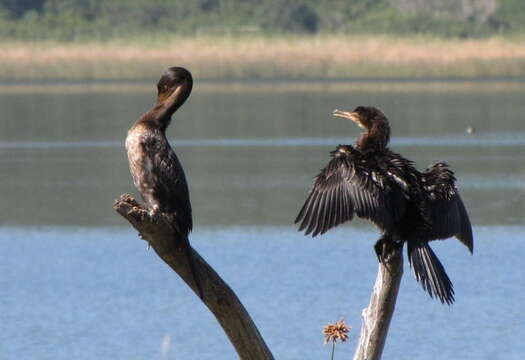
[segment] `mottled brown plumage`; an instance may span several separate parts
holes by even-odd
[[[365,131],[358,139],[355,146],[341,145],[331,153],[332,159],[315,179],[313,187],[296,219],[300,231],[317,236],[342,223],[353,219],[354,215],[370,220],[381,230],[382,235],[374,247],[381,262],[396,247],[401,247],[406,241],[409,260],[417,280],[430,295],[438,297],[441,302],[451,304],[454,300],[453,286],[441,263],[428,245],[428,241],[455,236],[473,252],[473,241],[470,220],[456,187],[453,173],[444,162],[436,163],[423,172],[417,171],[411,162],[388,148],[390,129],[386,116],[377,108],[360,106],[352,112],[334,111],[334,115],[352,120]]]
[[[185,250],[201,299],[203,295],[201,287],[195,272],[193,261],[191,256],[188,235],[193,226],[192,212],[187,181],[181,164],[166,137],[165,131],[170,123],[173,113],[184,103],[191,93],[193,81],[190,72],[183,68],[177,67],[171,67],[163,74],[157,85],[158,92],[157,101],[153,108],[140,117],[129,130],[126,140],[126,147],[130,168],[134,183],[150,210],[151,215],[161,212],[169,215],[173,226],[178,235],[174,241]]]

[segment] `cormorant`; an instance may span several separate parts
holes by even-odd
[[[473,253],[473,239],[471,225],[466,209],[456,187],[454,174],[447,164],[439,161],[422,172],[415,169],[412,162],[389,149],[390,127],[386,117],[378,108],[359,106],[352,112],[335,110],[333,115],[351,120],[365,130],[354,146],[340,144],[331,154],[332,159],[314,180],[314,185],[294,223],[299,223],[299,230],[315,237],[344,222],[351,220],[355,215],[370,220],[383,232],[375,247],[379,261],[384,261],[395,248],[402,247],[406,241],[409,262],[413,269],[416,279],[429,294],[436,297],[443,303],[452,304],[454,300],[453,286],[443,266],[428,244],[430,240],[443,239],[455,236]]]
[[[131,172],[134,184],[149,208],[152,216],[160,212],[169,215],[174,229],[177,235],[174,241],[185,251],[196,286],[200,297],[203,298],[202,289],[195,270],[194,261],[191,255],[188,237],[193,225],[192,218],[192,212],[187,182],[182,166],[167,139],[165,133],[174,112],[182,106],[191,93],[193,82],[191,74],[188,70],[180,67],[170,67],[161,77],[157,84],[158,94],[156,103],[153,108],[141,116],[129,130],[125,143]]]

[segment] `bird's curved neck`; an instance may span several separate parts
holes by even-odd
[[[150,124],[164,132],[171,122],[171,118],[174,112],[178,110],[184,103],[191,93],[192,86],[191,82],[185,82],[180,85],[171,93],[158,93],[157,102],[155,105],[141,120]]]
[[[368,131],[362,134],[357,141],[356,147],[362,151],[368,151],[372,150],[377,151],[383,151],[387,148],[390,138],[390,128],[387,120],[380,119],[373,122],[371,127]]]

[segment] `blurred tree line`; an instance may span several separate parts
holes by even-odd
[[[67,41],[95,39],[99,40],[153,33],[188,35],[201,34],[246,34],[253,33],[276,34],[355,33],[364,34],[382,33],[397,34],[413,34],[420,33],[451,37],[478,37],[496,34],[515,34],[525,32],[525,0],[215,0],[0,0],[0,38],[33,40],[52,39]]]

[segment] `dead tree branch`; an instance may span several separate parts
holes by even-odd
[[[250,316],[231,288],[225,283],[215,271],[195,250],[191,249],[197,275],[200,280],[204,295],[204,303],[214,315],[235,348],[240,358],[248,360],[274,360],[273,356],[263,339]],[[364,309],[362,314],[363,322],[358,345],[353,360],[380,360],[384,346],[390,322],[393,315],[401,278],[403,273],[403,256],[400,248],[384,263],[379,264],[378,273],[368,308]],[[177,236],[165,215],[151,217],[145,208],[128,195],[122,195],[113,205],[114,209],[129,222],[150,245],[161,259],[177,273],[193,291],[197,293],[191,270],[184,251],[177,246],[173,238]]]
[[[204,295],[204,303],[214,315],[220,324],[238,353],[240,359],[253,360],[274,360],[273,356],[248,313],[233,291],[214,270],[195,250],[191,249],[196,271],[201,283]],[[167,218],[163,215],[151,217],[145,208],[128,195],[122,195],[113,205],[114,209],[130,223],[139,233],[142,238],[148,242],[160,258],[178,274],[193,291],[197,291],[187,259],[183,250],[177,247],[174,240],[176,235]]]
[[[379,360],[382,354],[390,323],[395,307],[398,292],[403,272],[403,263],[402,248],[396,250],[392,256],[383,263],[379,263],[378,272],[376,280],[371,297],[369,306],[363,310],[362,317],[362,327],[358,345],[353,360]]]

